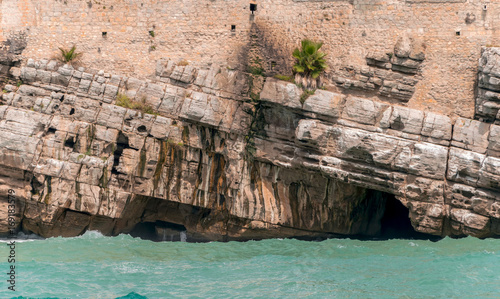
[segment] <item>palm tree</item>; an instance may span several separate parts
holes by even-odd
[[[313,89],[317,87],[321,84],[320,77],[321,73],[326,69],[327,65],[324,58],[326,54],[319,51],[323,44],[322,42],[314,42],[307,39],[301,40],[301,49],[297,48],[293,51],[293,57],[297,59],[296,63],[293,67],[295,74],[295,79],[296,83],[302,84],[305,89]]]
[[[74,44],[70,50],[62,49],[64,48],[59,48],[59,49],[61,52],[60,60],[65,63],[71,64],[71,62],[77,61],[77,59],[83,54],[81,53],[76,52],[76,47]]]

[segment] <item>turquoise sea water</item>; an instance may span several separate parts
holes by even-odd
[[[418,240],[365,241],[346,239],[332,239],[320,242],[313,242],[293,240],[270,240],[243,242],[213,243],[154,242],[133,238],[127,235],[115,237],[105,237],[95,232],[88,232],[82,237],[24,241],[16,245],[16,292],[7,290],[8,251],[4,241],[0,246],[1,299],[22,296],[26,298],[191,298],[344,298],[500,298],[500,240],[468,238],[455,240],[447,238],[437,242]]]

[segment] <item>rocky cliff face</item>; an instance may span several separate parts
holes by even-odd
[[[491,237],[500,235],[500,126],[469,119],[458,119],[454,123],[446,116],[322,90],[318,90],[306,99],[294,84],[268,78],[258,100],[250,101],[251,80],[247,74],[218,67],[203,69],[175,65],[171,62],[158,62],[155,81],[145,81],[61,65],[53,61],[29,61],[23,68],[11,68],[11,73],[23,80],[20,86],[6,85],[0,108],[0,233],[8,233],[7,212],[8,189],[14,190],[16,200],[16,228],[45,236],[76,236],[88,230],[98,230],[110,236],[129,231],[133,234],[152,234],[162,239],[182,230],[187,233],[175,237],[190,240],[240,240],[274,237],[308,237],[340,235],[380,236],[387,228],[389,211],[400,202],[408,209],[411,223],[417,231],[434,235]],[[148,113],[116,105],[125,98],[141,104]]]

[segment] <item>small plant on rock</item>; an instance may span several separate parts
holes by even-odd
[[[185,66],[189,65],[189,62],[186,60],[184,59],[177,64],[179,66]]]
[[[296,48],[293,52],[293,57],[296,58],[296,64],[292,67],[295,74],[295,82],[298,84],[302,84],[305,89],[315,89],[321,85],[321,78],[320,76],[327,66],[325,59],[326,54],[319,51],[323,44],[322,42],[314,42],[307,39],[301,40],[301,48]]]
[[[116,102],[115,104],[122,107],[139,111],[146,114],[159,115],[152,107],[146,104],[146,98],[144,97],[141,101],[137,101],[130,99],[127,95],[119,93],[117,96]]]
[[[277,74],[273,77],[279,80],[286,81],[293,83],[294,81],[294,80],[293,76],[281,75],[282,74]]]
[[[70,64],[78,61],[78,60],[82,54],[83,53],[76,52],[76,47],[74,44],[71,49],[67,50],[62,48],[59,48],[61,54],[59,58],[62,62]]]

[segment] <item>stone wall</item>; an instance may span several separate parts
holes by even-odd
[[[391,78],[387,79],[389,85],[362,89],[364,96],[374,96],[383,101],[396,102],[402,97],[409,107],[442,113],[453,117],[472,117],[474,113],[474,85],[481,46],[496,45],[500,42],[494,33],[499,23],[500,7],[496,4],[477,0],[463,1],[318,1],[268,0],[259,2],[255,15],[251,15],[248,1],[168,1],[67,0],[32,1],[4,0],[2,6],[1,38],[5,40],[22,30],[29,36],[25,57],[50,58],[58,54],[58,47],[70,48],[74,43],[83,54],[82,64],[97,65],[101,69],[144,78],[154,73],[154,61],[160,58],[170,58],[179,61],[184,59],[197,66],[214,63],[235,68],[245,66],[252,24],[257,27],[261,46],[266,49],[263,66],[271,74],[289,72],[291,63],[290,53],[303,37],[324,41],[330,67],[328,76],[332,84],[338,76],[345,78],[367,67],[367,58],[394,52],[394,46],[399,38],[410,38],[424,45],[427,58],[417,72],[422,79],[398,91]],[[390,91],[394,87],[396,91],[395,98]]]
[[[248,40],[249,22],[249,6],[247,1],[171,1],[149,0],[142,1],[126,0],[5,0],[1,2],[2,17],[0,39],[7,40],[9,36],[23,30],[29,37],[25,57],[43,58],[48,59],[55,57],[59,54],[58,47],[69,48],[75,44],[79,52],[83,53],[82,64],[96,66],[105,70],[144,78],[154,74],[156,60],[160,58],[171,58],[178,61],[185,60],[194,65],[206,65],[212,63],[237,66]],[[235,30],[231,30],[231,25],[235,25]]]
[[[385,80],[387,85],[373,85],[352,91],[366,97],[375,97],[379,100],[394,103],[403,100],[401,104],[418,109],[438,112],[453,117],[474,117],[474,87],[481,46],[499,45],[500,41],[495,33],[500,23],[500,6],[495,2],[475,0],[467,1],[405,1],[401,0],[379,1],[314,1],[270,0],[258,1],[256,14],[251,15],[248,1],[225,1],[213,0],[193,1],[43,0],[3,0],[1,6],[2,19],[0,38],[6,40],[22,31],[28,35],[28,44],[23,57],[48,58],[58,54],[58,47],[70,48],[74,43],[83,54],[82,65],[96,66],[109,72],[145,78],[154,74],[155,61],[161,58],[170,58],[177,61],[186,60],[194,66],[205,66],[210,64],[227,65],[231,68],[243,68],[246,64],[248,48],[256,39],[263,49],[263,66],[269,74],[290,72],[290,53],[304,37],[325,42],[324,49],[328,54],[328,80],[333,85],[338,77],[354,81],[361,86],[364,78],[362,73],[368,66],[367,58],[378,57],[394,52],[394,47],[400,38],[406,38],[423,45],[426,59],[406,83],[390,74],[379,74],[374,78]],[[257,32],[258,39],[251,38]],[[341,89],[352,84],[344,84]],[[258,29],[251,32],[252,26]]]
[[[259,2],[259,10],[255,22],[261,29],[267,43],[273,46],[273,51],[269,51],[269,59],[284,65],[278,72],[288,72],[291,62],[289,54],[302,38],[309,38],[326,42],[323,47],[328,56],[330,78],[334,80],[336,76],[348,78],[350,72],[355,79],[355,72],[368,67],[367,57],[382,56],[387,53],[394,53],[394,48],[399,38],[406,37],[423,44],[425,48],[425,59],[420,69],[415,90],[407,105],[413,108],[441,113],[455,118],[459,116],[471,118],[474,114],[474,86],[477,76],[477,63],[481,54],[481,46],[498,45],[500,41],[495,33],[498,28],[500,7],[496,2],[472,1],[360,1],[308,1],[275,0]],[[364,89],[360,95],[366,97],[376,96],[380,101],[397,102],[379,93],[379,87],[375,86],[372,90]]]

